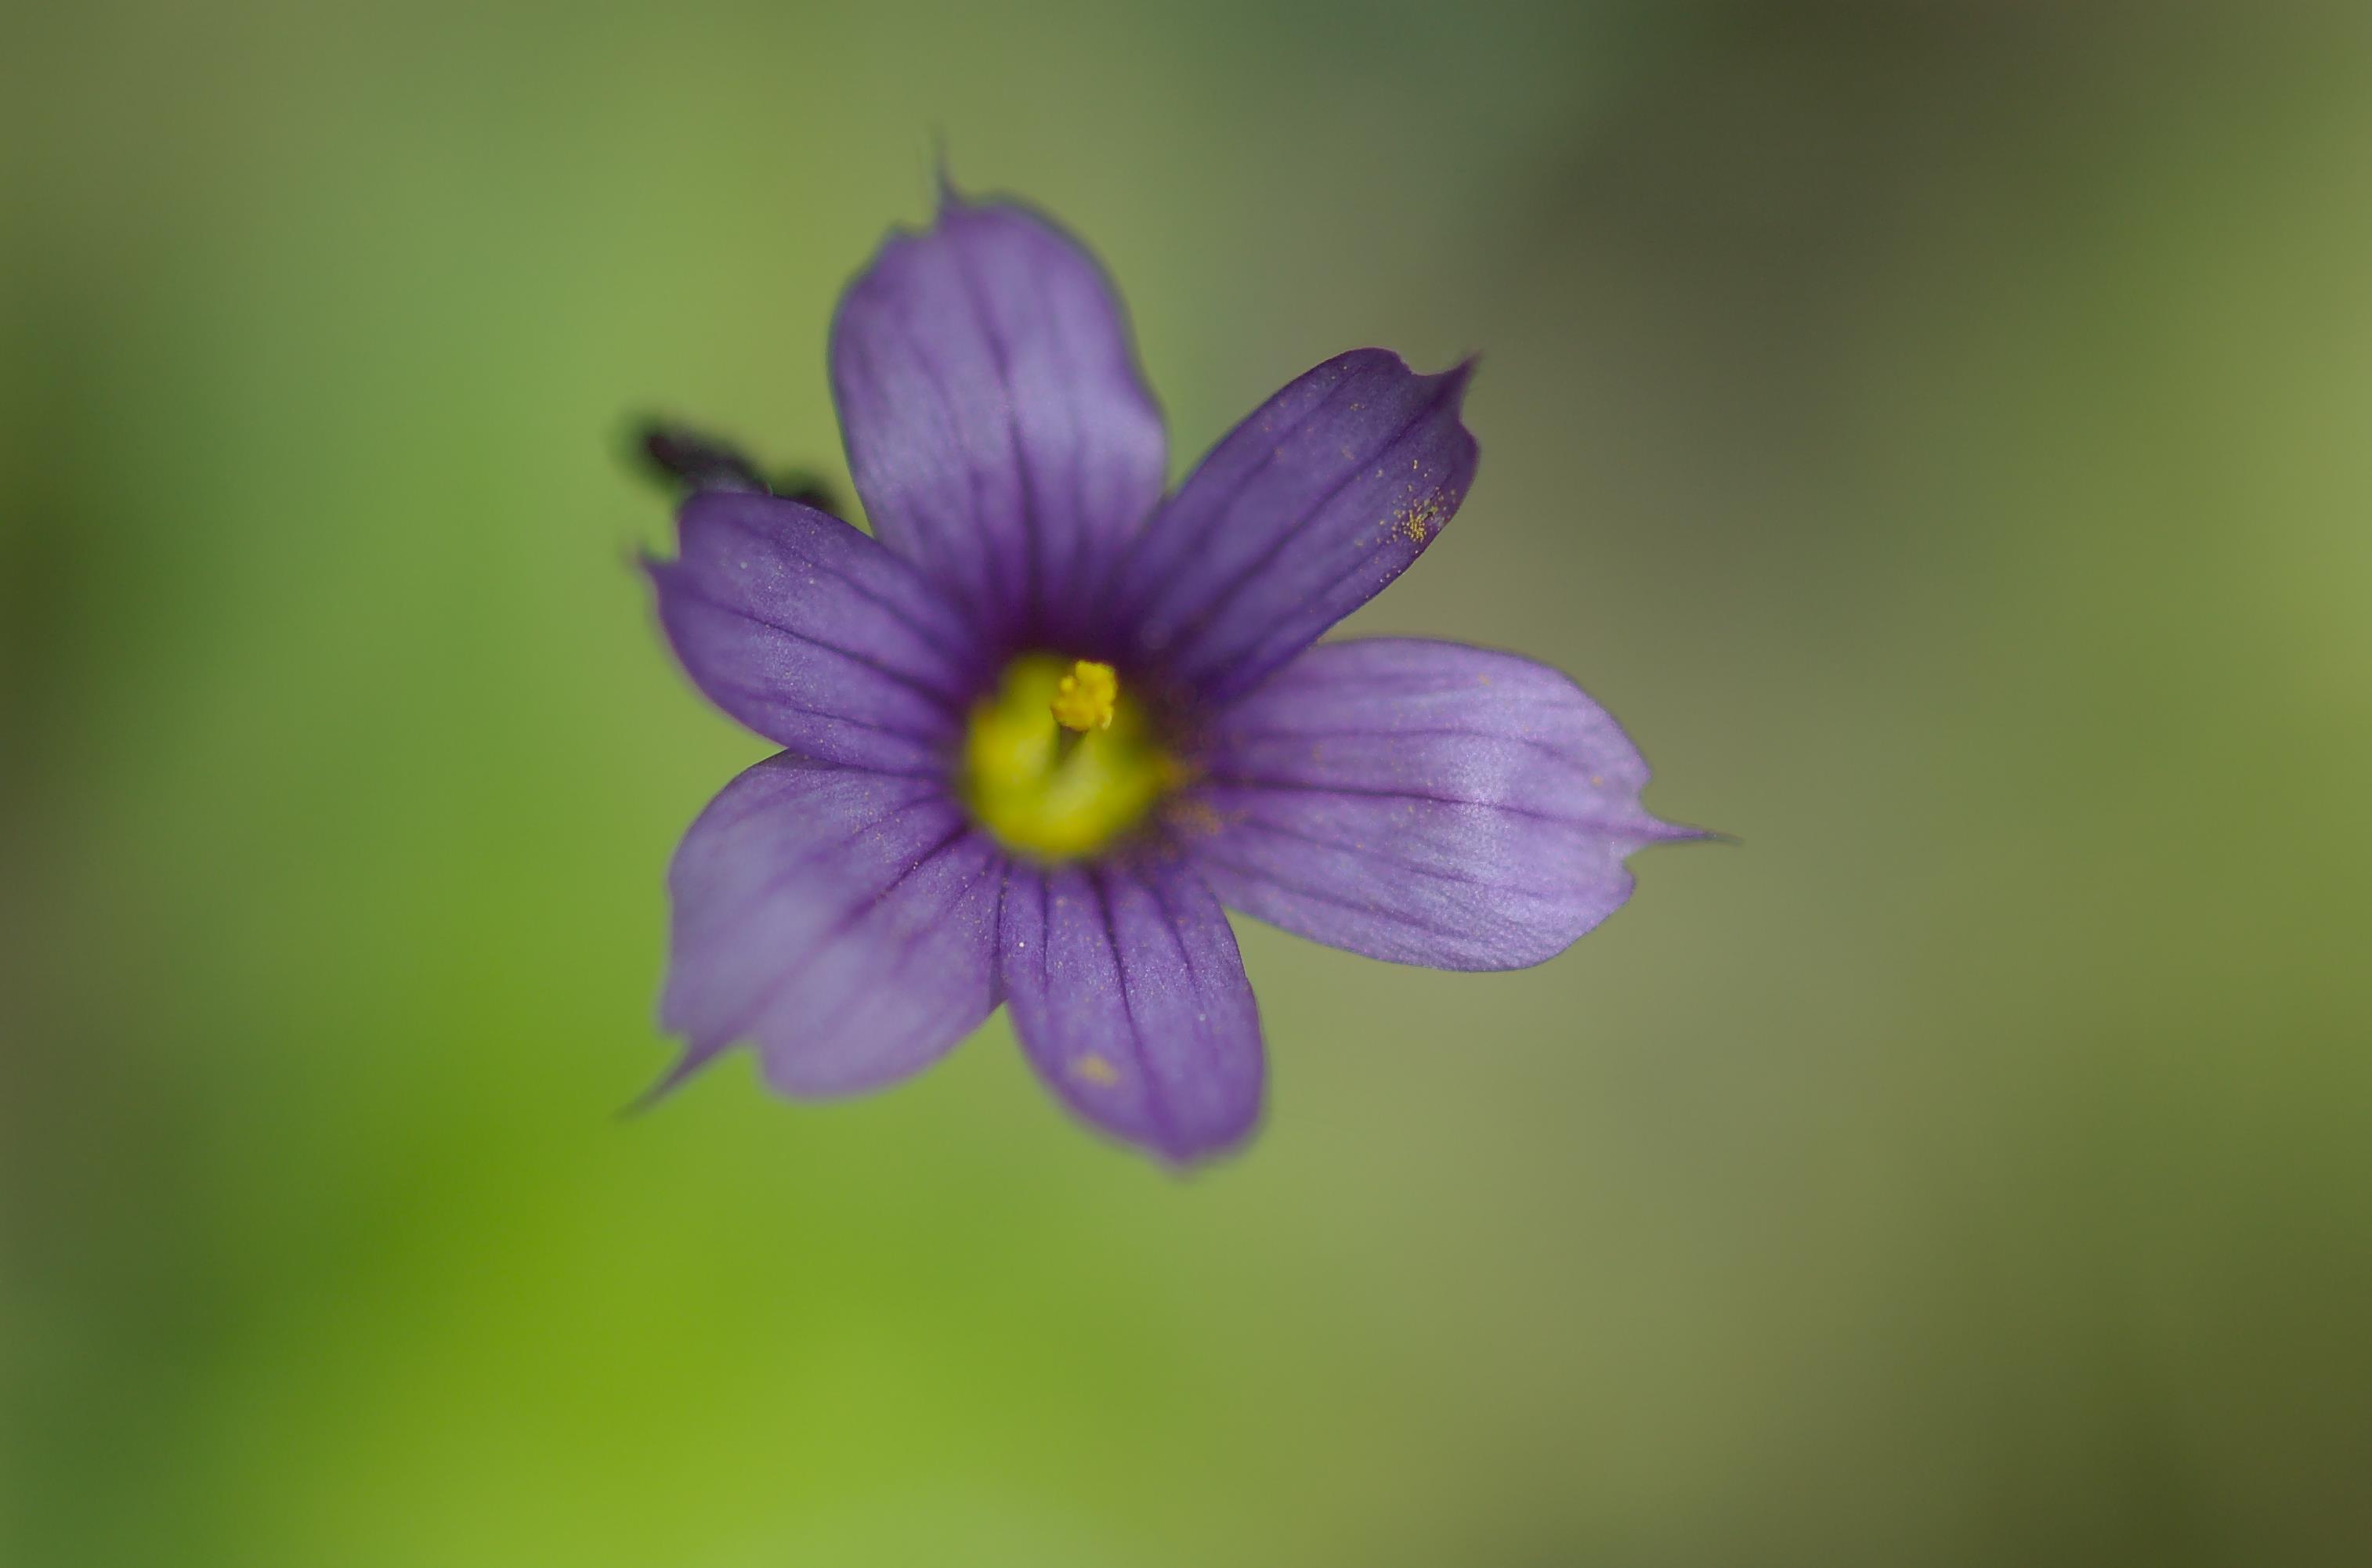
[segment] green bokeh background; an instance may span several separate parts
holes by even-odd
[[[14,1565],[1135,1565],[2363,1563],[2372,1543],[2372,13],[2358,6],[2024,3],[1044,6],[11,5],[0,77],[0,1561]],[[845,479],[821,363],[831,303],[889,225],[924,218],[936,137],[964,183],[1029,194],[1090,238],[1125,286],[1181,467],[1270,389],[1332,352],[1380,342],[1431,367],[1483,351],[1469,412],[1486,460],[1459,523],[1355,627],[1511,645],[1576,673],[1657,765],[1651,806],[1744,842],[1643,854],[1634,903],[1570,954],[1531,972],[1458,977],[1374,965],[1245,925],[1274,1059],[1270,1124],[1244,1156],[1181,1181],[1072,1128],[1029,1080],[1002,1021],[895,1093],[824,1109],[772,1100],[738,1057],[639,1121],[616,1115],[668,1059],[648,1018],[664,946],[663,862],[691,815],[762,746],[703,706],[664,656],[628,553],[664,536],[664,507],[619,459],[626,416],[659,407]]]

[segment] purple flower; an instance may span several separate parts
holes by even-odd
[[[734,779],[691,826],[669,870],[675,927],[660,1021],[687,1042],[670,1085],[738,1040],[755,1044],[770,1084],[799,1098],[871,1090],[931,1063],[1005,1002],[1034,1069],[1077,1116],[1169,1161],[1188,1162],[1238,1144],[1258,1121],[1265,1072],[1259,1015],[1223,905],[1321,942],[1388,960],[1464,970],[1526,967],[1555,955],[1621,906],[1633,886],[1623,857],[1647,843],[1697,835],[1655,819],[1638,803],[1648,768],[1611,718],[1562,674],[1508,654],[1417,639],[1316,640],[1410,565],[1457,512],[1478,459],[1459,412],[1469,366],[1426,377],[1377,348],[1345,353],[1295,379],[1236,428],[1166,498],[1167,437],[1110,285],[1080,246],[1024,208],[948,197],[929,233],[893,235],[840,304],[829,355],[852,471],[875,532],[741,482],[696,491],[680,508],[679,558],[649,563],[665,632],[693,682],[727,714],[785,749]]]

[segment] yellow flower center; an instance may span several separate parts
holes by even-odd
[[[1052,716],[1064,729],[1083,733],[1092,730],[1110,730],[1117,710],[1119,685],[1116,670],[1110,665],[1087,660],[1076,661],[1071,672],[1060,676],[1050,707]]]
[[[1009,849],[1038,859],[1066,860],[1096,853],[1143,821],[1180,776],[1143,705],[1123,691],[1113,667],[1083,659],[1068,663],[1048,653],[1018,656],[1006,667],[996,691],[976,703],[970,717],[959,787],[975,819]]]

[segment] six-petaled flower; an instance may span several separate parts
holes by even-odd
[[[681,506],[678,557],[649,563],[664,630],[694,683],[726,713],[785,749],[732,781],[690,828],[669,871],[675,920],[661,1022],[686,1042],[670,1084],[738,1040],[753,1043],[771,1084],[797,1098],[864,1091],[915,1072],[1006,1004],[1028,1059],[1061,1100],[1096,1127],[1176,1163],[1225,1150],[1254,1127],[1263,1099],[1263,1040],[1226,908],[1376,958],[1463,970],[1529,966],[1558,953],[1625,901],[1633,850],[1692,834],[1644,810],[1645,762],[1611,719],[1562,674],[1506,653],[1409,638],[1317,641],[1413,562],[1459,509],[1478,456],[1459,412],[1469,368],[1421,376],[1381,349],[1344,353],[1294,380],[1225,437],[1166,498],[1168,444],[1116,298],[1091,258],[1046,220],[1018,206],[948,198],[928,233],[893,235],[841,302],[829,357],[851,469],[873,532],[744,483],[699,490]]]

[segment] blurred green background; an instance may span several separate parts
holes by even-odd
[[[2052,3],[1034,6],[12,5],[0,71],[0,1560],[13,1565],[1134,1565],[2362,1563],[2372,1539],[2372,12],[2362,6]],[[1561,960],[1515,976],[1449,976],[1375,965],[1246,927],[1275,1064],[1270,1125],[1244,1157],[1180,1181],[1071,1127],[1029,1078],[1003,1022],[897,1092],[823,1109],[773,1101],[738,1056],[643,1120],[615,1114],[669,1060],[648,1020],[664,947],[663,862],[695,809],[762,746],[703,707],[664,656],[628,552],[664,537],[665,506],[620,460],[629,414],[673,411],[845,480],[821,360],[834,296],[890,225],[924,218],[936,136],[970,188],[1028,193],[1090,238],[1123,284],[1182,466],[1277,384],[1343,347],[1380,342],[1431,367],[1477,349],[1482,479],[1454,529],[1355,625],[1510,645],[1571,670],[1623,719],[1659,771],[1650,805],[1745,842],[1643,854],[1633,905]]]

